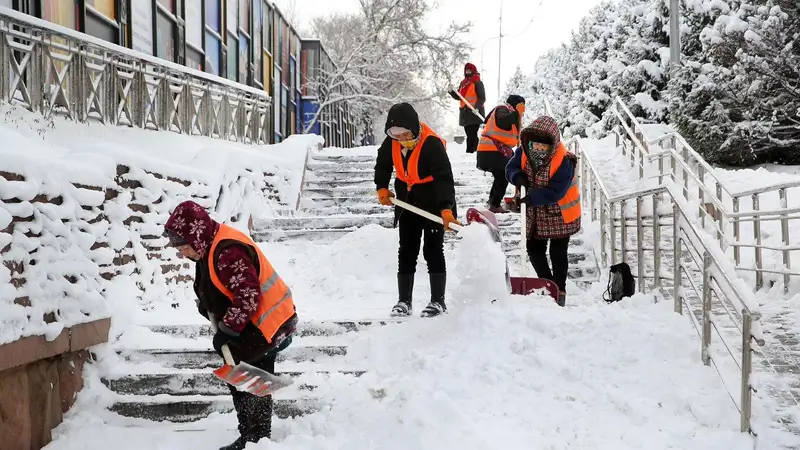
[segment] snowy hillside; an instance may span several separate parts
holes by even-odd
[[[163,251],[162,227],[172,207],[186,198],[194,199],[234,225],[245,229],[254,211],[268,215],[272,209],[297,202],[306,152],[322,143],[318,136],[294,137],[279,145],[257,147],[207,138],[181,136],[174,133],[78,124],[56,117],[51,123],[21,108],[6,105],[1,108],[6,122],[0,126],[0,243],[4,265],[0,265],[0,345],[25,336],[41,334],[56,336],[63,327],[109,315],[122,304],[136,304],[143,310],[168,306],[185,293],[183,286],[193,272],[170,251]]]
[[[737,166],[763,163],[800,164],[800,157],[795,150],[800,140],[800,97],[791,85],[800,75],[800,46],[795,38],[800,29],[800,4],[793,0],[777,0],[769,8],[753,1],[681,0],[682,61],[679,71],[672,77],[669,72],[669,0],[606,0],[585,17],[568,44],[554,49],[539,59],[532,74],[516,74],[505,91],[515,90],[539,104],[544,95],[550,100],[566,136],[578,135],[600,137],[612,121],[609,108],[617,95],[645,122],[671,122],[708,161]]]

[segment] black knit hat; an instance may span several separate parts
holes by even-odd
[[[412,132],[415,138],[419,136],[421,127],[418,114],[409,103],[399,103],[392,106],[388,112],[384,131],[386,132],[393,127],[399,127],[404,128]]]
[[[525,98],[519,95],[513,94],[506,99],[506,103],[514,107],[521,103],[525,103]]]

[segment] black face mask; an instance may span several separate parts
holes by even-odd
[[[468,78],[472,76],[474,74],[470,72],[465,72],[465,78]]]

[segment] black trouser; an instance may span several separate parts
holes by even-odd
[[[554,281],[561,292],[566,292],[565,286],[568,273],[569,260],[568,259],[568,252],[570,237],[565,238],[549,239],[550,245],[549,249],[550,259],[552,263],[552,273],[546,255],[548,239],[528,239],[526,247],[529,256],[534,269],[538,277],[548,279]]]
[[[273,411],[273,400],[272,395],[261,397],[245,392],[238,391],[234,386],[228,385],[233,398],[233,402],[239,424],[238,428],[240,435],[254,442],[264,438],[271,438],[271,427]],[[270,373],[274,374],[277,351],[273,351],[260,360],[250,363],[256,367],[265,370]]]
[[[477,165],[478,169],[489,172],[493,175],[494,179],[489,195],[489,205],[495,207],[500,207],[502,203],[508,184],[505,175],[505,170],[508,159],[503,156],[500,152],[494,151],[483,151],[478,153],[477,158]]]
[[[413,274],[416,270],[417,261],[421,245],[421,241],[424,234],[424,245],[422,249],[424,258],[427,264],[429,273],[446,273],[446,267],[444,253],[444,229],[442,225],[433,222],[409,211],[402,211],[399,217],[399,235],[398,274]]]
[[[479,143],[478,133],[480,126],[479,124],[477,125],[465,125],[464,129],[466,136],[466,153],[472,153],[477,151],[478,141]]]

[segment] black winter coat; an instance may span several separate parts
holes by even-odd
[[[475,115],[469,107],[465,107],[459,109],[459,126],[481,125],[483,123],[480,118]],[[484,108],[486,97],[484,85],[482,81],[478,80],[475,84],[476,93],[478,97],[478,102],[475,108],[479,111],[482,116],[486,117]]]
[[[398,199],[409,203],[437,216],[441,216],[441,210],[450,209],[457,218],[457,207],[455,199],[455,191],[453,175],[451,165],[442,141],[432,136],[427,138],[420,148],[407,152],[404,162],[405,168],[413,151],[421,151],[418,168],[418,172],[421,179],[430,175],[434,177],[434,182],[415,185],[412,192],[408,193],[407,184],[399,179],[395,179],[395,194]],[[394,168],[392,154],[392,139],[387,137],[379,148],[375,169],[374,181],[377,189],[388,188]],[[395,206],[395,226],[401,214],[413,214]]]

